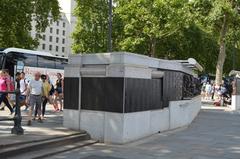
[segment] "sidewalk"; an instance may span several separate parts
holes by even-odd
[[[39,123],[38,121],[34,121],[32,122],[32,126],[27,126],[27,116],[26,111],[22,111],[23,120],[22,121],[22,126],[24,130],[24,135],[15,135],[11,134],[11,130],[13,126],[13,121],[0,121],[0,146],[8,145],[9,144],[13,144],[21,142],[25,142],[38,140],[42,140],[46,139],[65,135],[69,135],[78,132],[64,128],[62,124],[63,120],[63,116],[62,112],[53,112],[52,106],[48,105],[47,107],[46,116],[46,120],[43,121],[43,123]],[[0,111],[0,118],[9,117],[10,117],[9,112],[9,111],[6,106],[4,111]]]
[[[51,158],[57,159],[61,158],[76,159],[76,158],[81,159],[240,159],[240,114],[233,114],[230,112],[226,112],[219,110],[213,110],[203,109],[200,113],[196,119],[188,128],[182,129],[175,131],[158,134],[152,136],[139,141],[123,145],[100,144],[96,144],[91,146],[81,148],[70,152],[62,153],[52,157]]]

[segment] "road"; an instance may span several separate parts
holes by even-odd
[[[91,146],[78,149],[64,153],[63,153],[50,157],[56,159],[64,158],[73,159],[240,159],[240,113],[235,113],[227,112],[223,110],[212,110],[206,109],[201,111],[199,115],[196,119],[188,128],[157,134],[139,141],[123,145],[97,144]]]

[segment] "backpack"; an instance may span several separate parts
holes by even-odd
[[[10,91],[14,91],[15,89],[14,82],[12,81],[10,81]]]

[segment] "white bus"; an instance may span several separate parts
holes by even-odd
[[[56,82],[56,74],[59,73],[63,74],[64,72],[64,65],[67,64],[67,58],[57,56],[53,56],[53,55],[47,52],[43,52],[24,49],[14,48],[7,48],[5,49],[1,49],[0,52],[0,68],[3,69],[8,69],[11,76],[14,77],[15,73],[18,72],[25,72],[27,80],[31,80],[33,77],[34,73],[38,71],[40,73],[49,75],[50,78],[52,82]]]

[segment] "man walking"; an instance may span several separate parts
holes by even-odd
[[[46,75],[41,75],[42,85],[43,85],[42,104],[42,118],[44,119],[45,112],[47,103],[49,99],[49,93],[51,89],[51,86],[47,80],[46,82]],[[36,117],[38,113],[38,110],[35,110],[35,114],[33,119],[35,120]]]
[[[38,112],[38,118],[39,122],[42,122],[41,115],[41,102],[43,90],[43,85],[40,79],[41,75],[40,72],[37,72],[36,74],[35,72],[34,79],[29,82],[28,88],[28,92],[30,96],[29,97],[30,108],[29,111],[29,119],[27,125],[31,126],[32,117],[32,113],[35,105],[35,108]]]

